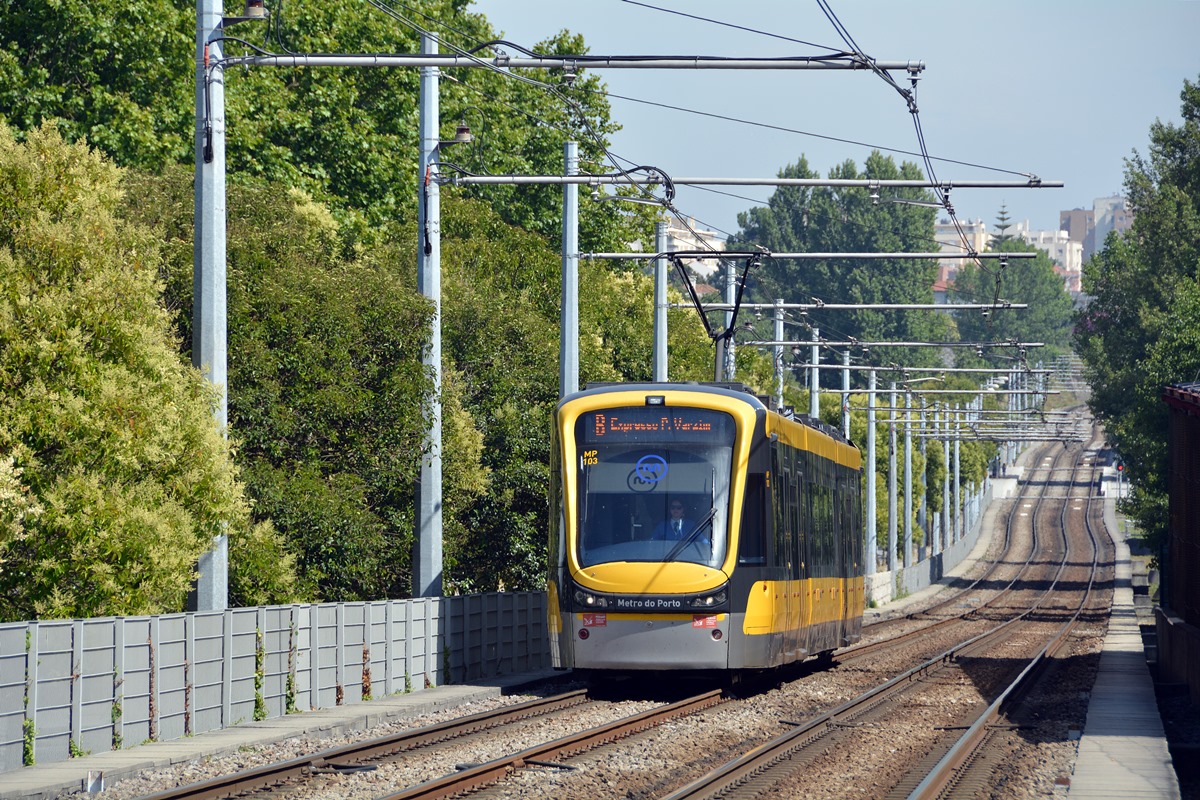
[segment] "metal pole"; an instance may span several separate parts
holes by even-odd
[[[725,293],[726,301],[731,307],[725,314],[725,327],[727,331],[733,327],[734,321],[732,307],[736,300],[736,263],[730,260],[725,262],[726,266],[726,280]],[[736,348],[733,335],[725,338],[726,345],[724,353],[725,361],[725,379],[731,381],[736,380]]]
[[[888,570],[893,573],[897,570],[897,550],[898,528],[897,508],[898,504],[897,491],[897,434],[894,413],[889,423],[889,475],[888,498]],[[890,385],[890,402],[892,408],[896,408],[897,399],[896,384],[893,380]]]
[[[572,184],[564,187],[562,231],[562,294],[560,318],[560,398],[579,391],[578,309],[578,185]],[[570,176],[578,173],[577,142],[569,141],[564,144],[564,171]]]
[[[668,308],[667,295],[667,273],[668,263],[666,258],[657,258],[654,264],[654,306],[653,351],[653,381],[662,382],[668,380],[667,326],[668,322],[667,313]],[[668,226],[666,222],[656,222],[655,227],[655,252],[662,253],[666,251]]]
[[[420,69],[420,139],[418,196],[424,196],[424,202],[418,203],[418,291],[433,304],[429,347],[423,358],[424,366],[433,377],[433,388],[428,410],[429,426],[425,436],[417,490],[417,539],[413,570],[413,594],[417,597],[441,596],[442,592],[442,400],[440,261],[440,202],[439,185],[434,174],[437,166],[439,137],[439,70],[429,65]],[[437,53],[437,39],[430,35],[422,34],[422,54]]]
[[[197,0],[197,29],[195,165],[193,339],[192,361],[219,394],[214,416],[221,435],[227,435],[227,400],[226,215],[224,84],[223,69],[218,67],[213,70],[205,101],[208,62],[222,58],[221,39],[213,34],[221,29],[223,5],[215,0]],[[224,611],[228,606],[228,540],[223,528],[221,533],[213,537],[211,549],[199,558],[196,585],[188,600],[189,609],[199,611]]]
[[[1015,443],[1006,441],[1004,451],[1007,457],[1007,464],[1010,465],[1015,463],[1016,454],[1015,449]],[[1010,394],[1007,398],[1007,407],[1010,412],[1016,411],[1019,405],[1015,396]],[[1010,371],[1008,377],[1008,388],[1011,390],[1016,390],[1016,371]]]
[[[872,576],[876,571],[877,552],[876,535],[877,524],[876,493],[877,476],[876,471],[876,410],[875,392],[877,376],[873,369],[868,375],[868,381],[870,392],[868,396],[866,485],[866,521],[865,528],[866,546],[865,573]]]
[[[960,447],[961,437],[959,436],[960,404],[955,403],[954,426],[955,431],[953,461],[953,538],[955,542],[960,541],[963,537],[961,521],[961,486],[960,463]]]
[[[784,349],[782,345],[777,345],[774,350],[774,367],[775,371],[777,407],[782,408],[784,401]],[[783,341],[784,336],[784,325],[783,310],[777,305],[774,316],[774,334],[777,340]],[[776,304],[782,304],[783,299],[777,299]]]
[[[923,546],[927,548],[931,555],[935,551],[930,533],[927,500],[927,487],[916,499],[917,513],[917,523],[919,528],[923,533]],[[923,476],[928,476],[928,461],[924,457],[926,453],[926,442],[925,438],[918,438],[918,448],[923,458]],[[919,429],[926,429],[926,410],[923,404],[918,407]],[[925,484],[924,479],[920,483]]]
[[[954,542],[950,525],[950,507],[951,503],[950,490],[950,413],[948,407],[943,407],[943,428],[946,434],[943,443],[943,474],[942,525],[943,548],[948,547]]]
[[[819,369],[815,368],[819,361],[819,329],[813,327],[812,332],[811,360],[810,381],[810,417],[814,420],[820,420],[819,407]]]
[[[912,564],[912,545],[913,541],[912,518],[912,451],[911,420],[911,392],[905,391],[904,453],[904,507],[903,530],[903,566],[907,568]]]
[[[482,68],[494,70],[523,69],[597,70],[603,69],[650,70],[674,69],[693,70],[861,70],[903,71],[913,74],[925,70],[924,61],[873,61],[868,65],[863,58],[851,61],[836,57],[829,59],[804,59],[704,56],[673,57],[613,55],[500,56],[485,58],[472,54],[443,54],[432,58],[425,54],[317,54],[299,53],[290,55],[258,55],[230,58],[227,63],[242,66],[312,67],[327,66],[358,67],[401,67]],[[854,185],[886,187],[922,186],[989,188],[1019,187],[1024,188],[1061,187],[1063,183],[1039,179],[1016,182],[975,181],[910,181],[902,179],[866,180],[841,179],[835,185]]]
[[[851,355],[849,350],[845,350],[843,354],[842,395],[841,405],[843,434],[848,440],[850,437],[850,408],[849,404],[850,394],[850,363]]]

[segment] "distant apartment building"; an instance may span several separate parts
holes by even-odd
[[[1098,198],[1094,201],[1094,212],[1095,220],[1093,252],[1102,248],[1107,237],[1110,232],[1123,232],[1129,229],[1132,224],[1133,215],[1127,208],[1123,197],[1117,196]]]
[[[1064,230],[1050,231],[1029,231],[1029,222],[1013,225],[1014,235],[1023,241],[1047,253],[1054,265],[1055,272],[1063,278],[1066,289],[1076,296],[1081,290],[1081,277],[1084,258],[1082,244],[1073,240],[1069,232]]]
[[[1132,223],[1133,216],[1121,196],[1109,196],[1095,199],[1092,209],[1075,209],[1068,211],[1060,211],[1060,229],[1067,232],[1071,240],[1079,243],[1082,247],[1082,260],[1086,261],[1097,250],[1103,246],[1106,237],[1111,231],[1123,232],[1129,229]]]
[[[1054,265],[1054,269],[1063,279],[1066,288],[1073,296],[1081,293],[1082,265],[1098,247],[1102,247],[1105,237],[1112,231],[1123,232],[1131,227],[1133,216],[1120,196],[1096,198],[1092,209],[1060,210],[1059,231],[1031,230],[1029,222],[1011,224],[1007,233],[1047,253]],[[950,220],[942,219],[935,225],[935,237],[944,256],[939,262],[939,275],[933,288],[937,303],[946,302],[958,271],[966,262],[966,258],[953,256],[965,252],[964,235],[970,247],[978,252],[986,251],[991,236],[983,220],[961,222],[962,234]]]
[[[672,252],[695,250],[725,250],[725,241],[717,232],[698,226],[694,218],[688,218],[686,227],[678,218],[671,218],[667,230],[667,251]],[[699,275],[707,279],[718,269],[719,263],[716,259],[695,260],[685,260],[686,264]]]
[[[941,298],[953,283],[959,269],[963,267],[968,260],[964,257],[952,257],[953,254],[966,254],[968,247],[975,252],[983,252],[987,247],[989,237],[986,224],[980,219],[973,221],[960,221],[962,232],[948,219],[941,219],[935,225],[935,238],[939,247],[939,251],[948,255],[939,260],[939,273],[934,292]]]

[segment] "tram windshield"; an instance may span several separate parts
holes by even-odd
[[[736,428],[732,414],[706,409],[658,406],[630,406],[587,413],[578,418],[575,429],[577,461],[578,557],[582,566],[611,562],[647,562],[686,561],[715,567],[723,563],[726,551],[730,476]]]

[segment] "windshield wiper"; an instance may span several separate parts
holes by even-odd
[[[712,521],[718,509],[714,506],[687,536],[680,540],[667,554],[663,560],[667,562],[673,561],[685,547],[695,541],[700,533],[707,527],[711,527]]]

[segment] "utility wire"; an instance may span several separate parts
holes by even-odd
[[[720,253],[700,236],[684,214],[673,205],[674,187],[665,171],[652,167],[623,168],[602,137],[596,132],[586,114],[576,101],[551,84],[501,69],[474,55],[475,51],[489,43],[482,43],[472,51],[468,51],[448,41],[441,40],[451,49],[490,70],[547,91],[572,109],[595,143],[603,152],[620,175],[632,180],[631,171],[654,171],[661,175],[668,195],[664,198],[658,198],[651,192],[643,190],[643,196],[657,201],[675,217],[680,225],[691,233],[694,239],[706,249],[716,253]],[[434,35],[415,22],[401,14],[381,0],[367,0],[369,4],[396,20],[424,35]]]
[[[629,4],[684,17],[708,23],[740,30],[807,46],[827,49],[839,55],[846,55],[846,53],[835,48],[760,30],[727,22],[717,20],[657,6],[635,0],[621,0]]]
[[[926,158],[922,152],[886,146],[769,123],[666,103],[628,96],[606,90],[592,89],[583,90],[621,100],[748,126],[798,135],[898,154]],[[1030,173],[944,157],[927,156],[932,160],[1028,178],[1036,177]]]
[[[622,168],[614,154],[610,151],[606,143],[592,127],[581,107],[571,98],[562,93],[558,88],[550,84],[500,69],[481,59],[475,58],[473,54],[484,47],[493,46],[499,42],[481,43],[469,51],[463,49],[447,41],[447,46],[483,66],[490,68],[494,71],[548,91],[561,100],[576,112],[580,121],[588,130],[596,144],[598,144],[620,175],[631,178],[630,172],[653,170],[658,172],[662,176],[667,189],[666,199],[654,198],[653,193],[643,192],[652,198],[658,200],[669,212],[673,214],[681,225],[692,234],[693,239],[715,254],[720,252],[707,243],[698,233],[686,217],[673,205],[674,187],[669,182],[669,176],[664,172],[656,168],[634,167],[629,170]],[[866,58],[849,33],[822,0],[817,0],[842,37],[850,46],[854,54],[907,99],[912,113],[916,116],[916,106],[912,94],[898,85],[889,74],[877,67],[872,60]],[[371,5],[404,24],[426,35],[432,35],[423,28],[379,0],[367,0]],[[929,155],[917,119],[918,138],[921,148],[921,155],[925,162],[932,181],[936,181]],[[948,201],[939,187],[937,192],[959,229],[961,237],[969,252],[973,253]],[[509,46],[523,50],[527,53],[532,52],[510,42],[503,42]],[[423,12],[417,11],[423,16],[441,25],[440,21],[434,20]],[[588,57],[582,57],[580,61],[586,61]],[[718,24],[714,20],[704,20]],[[999,288],[997,286],[997,302]],[[454,31],[464,36],[460,31]],[[412,7],[401,5],[406,8]]]
[[[916,101],[916,78],[912,80],[913,89],[909,90],[902,87],[887,73],[876,66],[873,60],[866,59],[876,74],[898,92],[905,100],[913,120],[918,143],[930,182],[935,184],[934,190],[948,214],[958,233],[961,240],[968,250],[968,257],[973,258],[981,272],[991,275],[992,271],[985,266],[981,259],[975,258],[976,252],[971,246],[965,231],[954,210],[949,198],[949,193],[937,184],[936,174],[927,147]],[[819,6],[838,32],[855,53],[866,58],[826,0],[817,0]],[[1001,286],[1000,272],[995,272],[996,286],[992,303],[994,307],[998,306]],[[988,327],[992,326],[990,317]]]

